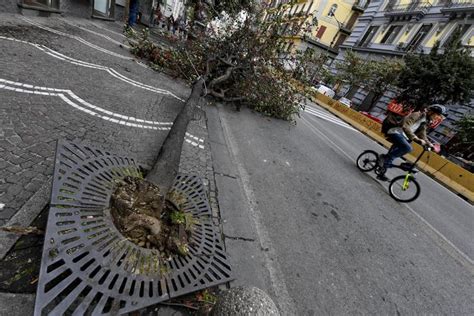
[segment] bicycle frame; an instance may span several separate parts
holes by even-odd
[[[402,190],[404,190],[404,191],[408,189],[409,185],[409,178],[414,176],[410,173],[412,172],[408,172],[405,177],[405,179],[402,186]]]
[[[422,152],[417,158],[414,163],[412,163],[411,167],[407,170],[404,169],[399,166],[394,166],[401,169],[407,171],[407,173],[405,177],[405,179],[402,186],[402,190],[407,190],[409,186],[409,179],[410,177],[414,178],[412,172],[415,167],[417,163],[421,158],[426,151],[430,151],[431,150],[427,147],[423,146],[423,150]]]

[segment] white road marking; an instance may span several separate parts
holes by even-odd
[[[78,28],[85,31],[90,33],[101,37],[115,44],[120,45],[128,49],[131,47],[121,42],[115,40],[108,36],[98,32],[96,32],[87,28],[70,22],[65,19],[61,20],[61,21],[65,23]]]
[[[184,102],[185,100],[177,96],[170,91],[158,88],[148,85],[142,83],[129,78],[121,74],[114,69],[108,67],[95,64],[79,60],[73,58],[60,53],[45,46],[29,42],[7,37],[1,36],[0,35],[0,39],[13,41],[30,45],[42,51],[50,56],[69,63],[80,66],[99,70],[106,71],[107,73],[115,78],[125,82],[136,87],[160,94],[168,95],[177,99],[180,101]]]
[[[237,168],[239,175],[240,183],[242,187],[249,213],[255,227],[259,242],[262,249],[269,249],[263,252],[265,262],[265,266],[268,270],[273,290],[277,299],[276,303],[279,305],[282,315],[297,315],[297,310],[294,301],[288,291],[283,273],[278,262],[278,256],[262,219],[263,216],[258,208],[257,200],[251,184],[250,177],[243,164],[236,159],[240,155],[237,143],[229,130],[225,117],[222,117],[224,136],[228,145],[230,156]]]
[[[101,29],[106,31],[120,36],[126,38],[126,36],[122,33],[121,33],[108,29],[97,23],[95,23],[91,21],[90,21],[93,25]]]
[[[172,122],[163,122],[144,120],[129,116],[122,115],[99,107],[91,104],[79,97],[70,90],[64,89],[58,89],[31,85],[0,78],[0,89],[10,90],[16,92],[41,95],[54,96],[61,98],[65,102],[72,107],[89,115],[114,123],[127,126],[145,129],[160,130],[164,131],[169,130],[173,124]],[[187,132],[185,141],[190,144],[199,148],[204,149],[204,146],[198,143],[204,143],[204,140],[188,133]],[[80,105],[71,100],[72,99],[81,104]],[[134,122],[145,123],[143,124],[139,124]]]
[[[353,160],[353,158],[348,154],[339,146],[329,138],[329,137],[322,133],[322,131],[317,128],[312,124],[304,118],[302,118],[303,123],[309,127],[312,132],[322,137],[327,140],[326,141],[330,143],[330,146],[338,150],[348,158],[351,160]]]
[[[456,251],[461,257],[468,261],[471,265],[474,264],[474,260],[470,258],[470,257],[457,247],[446,237],[434,227],[425,219],[412,208],[406,204],[401,204],[404,206],[413,214],[418,218],[432,231],[440,238]],[[311,124],[306,119],[302,118],[303,123],[310,128],[312,132],[322,137],[328,141],[330,146],[336,149],[341,152],[341,153],[352,161],[355,159],[334,142],[326,135],[319,129],[315,126]]]
[[[78,41],[92,48],[112,56],[117,57],[122,59],[133,60],[134,60],[134,58],[127,56],[115,53],[106,49],[89,42],[78,36],[68,34],[48,27],[44,26],[29,19],[25,17],[21,18],[26,21],[28,23],[37,27],[55,34],[67,37]]]
[[[315,108],[306,106],[305,111],[304,109],[305,112],[318,117],[327,121],[329,121],[336,124],[349,129],[356,131],[354,128],[342,120],[324,110],[320,110]]]
[[[437,184],[437,185],[441,184],[439,182],[430,177],[426,177],[428,180],[432,182]],[[460,198],[457,194],[450,190],[447,191],[454,197],[458,199]],[[469,202],[463,199],[461,199],[466,205],[471,206],[473,206]],[[356,129],[353,128],[351,129],[360,133],[360,131]],[[309,107],[306,103],[305,105],[307,110]],[[379,145],[381,144],[379,143],[374,140],[373,141]],[[313,107],[311,107],[311,109],[316,109]],[[317,110],[318,112],[321,110]],[[343,120],[340,121],[344,122]],[[327,113],[329,112],[324,112]]]
[[[419,214],[410,206],[406,204],[403,205],[413,214],[420,220],[445,242],[451,247],[460,255],[472,265],[474,265],[474,260],[472,259],[466,254],[457,247],[446,237],[434,227],[425,219]]]

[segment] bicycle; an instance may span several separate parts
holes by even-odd
[[[394,177],[390,182],[389,187],[389,193],[391,197],[400,202],[407,203],[416,200],[420,194],[421,188],[414,175],[420,170],[415,168],[417,163],[426,151],[430,151],[432,149],[423,145],[423,150],[414,163],[404,162],[398,165],[393,165],[392,167],[400,169],[406,172],[406,174]],[[374,170],[376,174],[380,174],[381,169],[378,164],[379,154],[372,150],[366,150],[360,154],[356,161],[357,166],[362,172],[367,172]]]

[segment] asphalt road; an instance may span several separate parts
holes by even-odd
[[[255,237],[256,245],[248,241],[235,265],[249,266],[240,275],[248,284],[263,287],[272,296],[284,315],[410,314],[474,315],[473,293],[474,219],[472,206],[423,174],[417,177],[422,187],[421,197],[413,203],[403,204],[394,201],[387,192],[387,184],[376,181],[373,174],[360,173],[355,164],[355,158],[365,149],[384,150],[379,145],[315,105],[310,105],[298,120],[296,126],[289,126],[286,122],[265,118],[248,111],[237,113],[224,108],[220,108],[220,119],[236,175],[227,177],[238,181],[246,207],[241,212],[249,218],[246,225],[242,215],[228,214],[224,206],[236,205],[237,199],[225,204],[226,196],[222,194],[223,206],[221,210],[224,221],[232,222],[224,231]]]

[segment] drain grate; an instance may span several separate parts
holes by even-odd
[[[130,158],[121,157],[92,147],[60,141],[57,147],[52,194],[35,307],[35,315],[81,315],[86,314],[101,315],[126,313],[195,291],[230,281],[232,277],[227,255],[222,247],[219,230],[213,223],[212,216],[203,184],[198,177],[189,175],[178,175],[172,188],[187,197],[185,211],[191,213],[198,221],[194,228],[189,256],[176,256],[162,264],[156,263],[157,251],[139,247],[122,236],[113,223],[108,207],[110,196],[114,187],[114,181],[129,175],[136,176],[140,175],[138,162]]]

